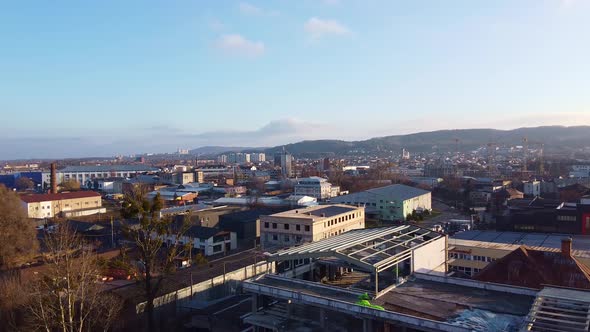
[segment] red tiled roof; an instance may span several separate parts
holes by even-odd
[[[53,194],[39,194],[21,195],[20,198],[23,202],[27,203],[31,203],[48,201],[52,201],[70,199],[75,199],[95,197],[99,197],[102,196],[98,193],[93,191],[81,191],[77,192],[72,192]]]
[[[550,285],[575,288],[590,289],[590,268],[573,257],[565,255],[560,252],[553,252],[538,250],[534,250],[521,246],[506,256],[490,264],[473,278],[477,280],[487,282],[499,283],[531,288],[540,289],[545,285]]]

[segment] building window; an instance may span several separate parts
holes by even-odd
[[[273,223],[272,226],[273,229],[276,229],[277,227],[277,223]]]
[[[296,225],[296,231],[300,231],[300,225]]]
[[[214,245],[213,248],[213,252],[218,252],[222,250],[222,245]]]
[[[285,242],[289,242],[290,240],[290,239],[289,235],[284,235],[284,240]]]
[[[298,236],[300,235],[296,236],[296,243],[298,243],[302,242],[302,236]]]
[[[273,234],[272,237],[272,238],[274,241],[278,241],[278,235],[277,234]]]
[[[308,232],[310,231],[310,226],[309,225],[305,225],[305,231]]]
[[[264,225],[265,228],[269,228],[269,223],[267,222],[265,222]]]
[[[284,224],[284,228],[285,230],[289,230],[289,224]]]

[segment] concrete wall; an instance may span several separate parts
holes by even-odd
[[[415,272],[422,273],[432,272],[444,274],[446,270],[445,264],[446,260],[446,238],[443,237],[414,250],[412,260],[413,260],[412,265]]]
[[[432,201],[431,197],[431,193],[429,193],[407,200],[403,201],[403,214],[400,216],[403,220],[408,214],[412,214],[413,210],[425,209],[430,211],[432,210],[431,201]]]
[[[224,275],[220,275],[208,280],[202,282],[196,283],[191,286],[184,288],[156,298],[154,301],[154,307],[157,308],[173,302],[188,301],[192,298],[197,297],[206,301],[216,300],[215,296],[211,296],[211,293],[221,287],[234,294],[238,291],[239,282],[256,276],[262,274],[275,272],[275,263],[259,262],[234,271],[228,272]],[[142,314],[145,308],[146,302],[136,305],[136,314]]]
[[[450,277],[419,273],[415,273],[414,276],[419,279],[449,284],[457,285],[465,287],[469,287],[482,289],[491,291],[495,291],[535,297],[537,296],[538,290],[534,289],[500,284],[483,282],[467,279]]]

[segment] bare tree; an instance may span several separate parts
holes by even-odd
[[[0,331],[9,331],[26,330],[27,328],[25,318],[27,297],[22,295],[27,293],[24,286],[21,282],[16,271],[5,272],[0,277]]]
[[[38,247],[38,243],[34,223],[27,219],[27,214],[18,195],[0,184],[0,269],[8,269],[14,267],[20,259],[36,252]]]
[[[81,186],[80,182],[79,182],[76,180],[70,179],[72,180],[67,180],[63,182],[59,185],[62,191],[76,191],[80,190]]]
[[[146,302],[145,312],[146,314],[148,331],[156,331],[156,326],[154,316],[154,301],[159,292],[166,277],[174,271],[175,267],[174,263],[176,259],[186,256],[190,251],[190,243],[181,246],[179,241],[189,227],[190,218],[184,218],[182,225],[175,225],[170,218],[160,218],[160,211],[164,205],[158,193],[151,201],[147,196],[147,190],[142,187],[137,187],[125,196],[121,215],[125,218],[139,218],[139,225],[126,225],[123,230],[125,237],[134,242],[136,247],[143,272],[138,274],[143,285]]]
[[[22,191],[34,188],[35,184],[34,183],[30,178],[26,177],[19,177],[15,182],[15,186],[17,190]]]
[[[31,293],[29,297],[28,306],[31,317],[32,327],[37,330],[70,332],[95,331],[108,331],[116,318],[122,306],[121,301],[113,295],[102,291],[97,279],[100,273],[97,258],[88,244],[83,241],[81,237],[65,225],[60,225],[55,233],[47,233],[44,242],[46,248],[45,261],[45,268],[31,284]]]

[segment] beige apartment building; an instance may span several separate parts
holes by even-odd
[[[261,216],[261,223],[260,230],[262,247],[266,249],[287,247],[305,243],[317,241],[341,234],[349,230],[365,228],[365,216],[364,207],[357,207],[340,204],[334,205],[324,205],[306,208],[297,209],[266,216]]]
[[[40,194],[24,195],[20,196],[23,206],[26,210],[29,218],[40,219],[58,216],[63,212],[86,211],[102,211],[102,202],[100,193],[89,191],[82,191],[80,192],[74,192],[51,194]]]

